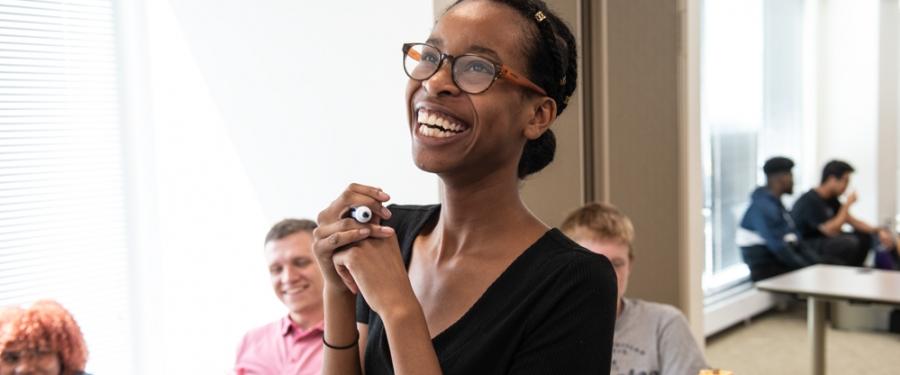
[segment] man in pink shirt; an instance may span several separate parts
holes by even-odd
[[[322,302],[323,280],[312,251],[312,232],[317,224],[309,220],[286,219],[274,225],[267,235],[265,241],[265,255],[274,292],[288,309],[288,315],[276,321],[250,331],[245,335],[238,348],[235,369],[237,375],[261,374],[266,375],[305,375],[320,374],[322,364],[323,306]]]

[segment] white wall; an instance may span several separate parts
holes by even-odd
[[[895,230],[900,234],[900,151],[895,151],[897,155],[895,178],[896,199],[895,202]],[[896,148],[900,148],[900,72],[897,73],[897,101],[895,105],[898,109],[895,113],[897,121],[895,131],[896,136],[895,141]],[[900,23],[900,0],[896,0],[893,6],[894,8],[894,20]],[[895,47],[898,52],[897,58],[900,59],[900,28],[895,25],[894,27],[897,31],[896,38],[896,42]]]
[[[823,164],[832,159],[843,159],[855,167],[856,172],[851,180],[851,189],[859,192],[860,200],[850,212],[873,225],[880,225],[897,213],[898,161],[898,100],[900,69],[898,62],[900,37],[896,23],[899,18],[897,0],[830,0],[819,2],[820,16],[818,20],[820,35],[818,42],[819,56],[818,64],[819,90],[817,180]]]
[[[879,191],[878,224],[883,225],[898,214],[898,196],[900,192],[898,181],[900,165],[900,152],[898,152],[898,142],[900,123],[900,1],[894,0],[881,0],[879,47],[880,51],[879,72],[880,76],[879,85],[879,144],[878,149],[879,175],[883,176],[879,182]]]
[[[147,47],[143,70],[150,77],[132,76],[131,121],[145,125],[131,130],[133,167],[147,170],[137,182],[141,210],[136,257],[137,293],[143,293],[139,307],[138,366],[144,374],[194,374],[223,373],[230,368],[238,339],[248,329],[278,318],[286,313],[270,290],[261,251],[263,235],[271,224],[286,216],[313,218],[351,181],[380,185],[400,203],[429,203],[437,201],[436,178],[417,170],[411,162],[403,96],[406,80],[401,67],[401,42],[426,39],[432,23],[431,2],[408,0],[387,6],[379,2],[329,2],[180,0],[131,2],[135,12],[145,16],[146,33],[132,36]]]
[[[860,199],[851,211],[857,217],[871,223],[877,223],[878,179],[878,119],[879,85],[878,80],[879,0],[829,0],[820,3],[819,33],[818,48],[819,52],[818,81],[819,96],[818,129],[819,138],[816,175],[821,176],[821,169],[830,159],[842,159],[855,167],[856,171],[851,181],[850,189],[858,191]],[[803,193],[808,187],[797,186],[797,193]]]

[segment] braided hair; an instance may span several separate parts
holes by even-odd
[[[526,76],[545,90],[550,98],[554,99],[557,105],[557,115],[561,114],[567,106],[569,98],[576,88],[577,76],[577,51],[575,38],[566,24],[540,0],[492,0],[512,7],[536,27],[526,30],[525,53],[528,62]],[[543,169],[553,160],[556,147],[556,137],[549,128],[539,138],[527,141],[518,165],[518,177],[522,179]],[[448,11],[465,0],[458,0],[448,8]]]

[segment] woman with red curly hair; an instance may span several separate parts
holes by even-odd
[[[16,307],[0,309],[0,375],[21,375],[26,374],[49,375],[83,375],[88,353],[80,328],[69,312],[57,302],[45,300],[35,303],[26,309]]]

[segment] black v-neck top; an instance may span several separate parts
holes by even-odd
[[[609,374],[610,368],[617,298],[615,272],[607,258],[582,248],[555,229],[551,229],[521,254],[494,282],[465,314],[432,341],[444,375],[459,374],[568,374]],[[360,295],[357,301],[357,322],[369,325],[364,367],[366,375],[394,374],[392,360],[383,322]],[[439,213],[440,206],[403,206],[391,205],[392,218],[382,224],[395,228],[404,261],[409,266],[414,240],[429,220]]]

